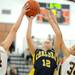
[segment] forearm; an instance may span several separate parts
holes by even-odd
[[[33,19],[29,18],[29,22],[28,25],[26,38],[27,40],[28,46],[32,55],[33,54],[35,53],[35,49],[33,44],[32,35],[31,37],[32,25],[32,20]]]
[[[50,17],[49,22],[50,25],[51,23],[50,27],[51,26],[55,33],[55,52],[57,57],[58,53],[58,49],[61,48],[61,45],[62,41],[61,43],[62,39],[62,35],[59,27],[57,22],[54,21],[56,21],[55,18],[53,20],[52,17]]]
[[[50,9],[50,14],[52,18],[52,19],[55,23],[56,24],[58,25],[57,19],[56,18]]]
[[[56,25],[58,32],[59,33],[61,34],[61,31],[58,24],[56,17],[53,15],[52,14],[52,19],[55,24],[53,25]]]
[[[53,21],[53,24],[51,25],[55,33],[56,32],[58,34],[56,35],[57,43],[56,43],[57,46],[57,43],[60,43],[58,44],[59,45],[58,47],[60,47],[63,53],[65,56],[68,56],[69,55],[69,51],[68,48],[66,48],[65,44],[64,44],[63,37],[62,37],[62,34],[60,29],[56,17],[52,13],[50,10],[51,16]],[[58,50],[56,51],[57,54]],[[50,23],[51,23],[51,22]],[[56,31],[57,31],[57,32]],[[59,44],[60,44],[60,45]]]
[[[32,22],[29,22],[28,25],[27,34],[26,38],[27,36],[27,39],[32,38],[31,36],[32,30]]]
[[[14,24],[10,31],[7,37],[6,38],[1,44],[4,48],[8,50],[10,46],[14,40],[16,35],[16,33],[20,26],[22,21],[23,17],[25,14],[29,9],[29,6],[28,8],[29,5],[25,5],[22,9],[21,13],[16,23],[15,22],[15,26]]]
[[[55,34],[61,34],[60,29],[59,29],[57,24],[55,24],[55,22],[51,19],[48,21],[53,30],[54,30]]]
[[[1,44],[4,48],[8,50],[13,41],[14,41],[16,34],[17,31],[20,26],[21,22],[23,18],[23,15],[21,14],[18,19],[15,25],[14,24],[10,31],[7,37],[6,38]]]
[[[17,21],[12,28],[10,32],[13,31],[13,32],[17,32],[17,31],[20,26],[24,15],[21,13]]]

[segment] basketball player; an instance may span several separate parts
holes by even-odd
[[[7,67],[7,63],[8,55],[11,51],[10,52],[9,48],[14,40],[16,35],[16,33],[18,29],[19,28],[23,18],[26,12],[30,10],[28,8],[30,7],[27,5],[25,5],[22,10],[20,15],[15,25],[14,24],[10,31],[8,35],[4,41],[0,44],[0,75],[5,75]]]
[[[52,46],[51,41],[49,40],[44,41],[42,49],[37,49],[35,48],[33,43],[31,34],[32,28],[32,23],[33,17],[31,17],[27,20],[29,20],[27,32],[26,38],[27,38],[28,45],[30,49],[30,51],[34,58],[33,57],[34,61],[34,69],[32,69],[32,71],[30,75],[54,75],[55,68],[57,67],[56,62],[57,52],[60,46],[60,42],[59,39],[61,38],[60,33],[57,26],[56,25],[57,23],[55,17],[50,15],[50,11],[49,13],[47,9],[47,11],[44,15],[43,13],[45,19],[47,20],[52,28],[54,28],[54,30],[56,38],[55,46],[53,49]]]
[[[67,48],[63,40],[62,35],[62,34],[58,25],[56,21],[55,20],[56,26],[53,26],[53,30],[57,31],[58,29],[60,39],[59,37],[58,41],[60,41],[60,44],[58,49],[61,49],[64,55],[62,64],[61,65],[60,71],[58,75],[75,75],[75,45],[70,48]],[[56,30],[56,28],[57,28],[57,29]],[[58,42],[57,43],[58,45]]]
[[[70,48],[67,48],[64,42],[62,36],[60,40],[61,42],[61,49],[64,55],[63,59],[63,63],[61,64],[60,68],[59,72],[60,70],[59,75],[75,75],[75,45]]]

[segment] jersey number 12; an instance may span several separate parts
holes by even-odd
[[[43,59],[42,62],[43,62],[43,66],[49,68],[50,68],[50,64],[51,64],[50,60],[46,59]]]

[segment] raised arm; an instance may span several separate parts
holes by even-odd
[[[5,40],[1,43],[1,46],[5,48],[6,51],[8,51],[10,46],[14,40],[14,39],[16,35],[16,33],[18,29],[19,28],[23,18],[25,14],[29,9],[28,10],[28,5],[27,5],[23,7],[20,15],[16,23],[15,22],[15,26],[14,24],[10,31],[8,35]]]
[[[31,37],[32,27],[32,23],[33,17],[29,17],[31,18],[28,18],[28,22],[29,20],[28,24],[27,33],[26,37],[27,41],[31,54],[34,54],[35,50],[33,43],[32,36]]]
[[[66,46],[64,42],[63,37],[61,31],[57,22],[56,17],[54,16],[53,13],[50,11],[51,16],[54,22],[54,21],[59,32],[60,32],[59,34],[59,36],[57,35],[56,40],[55,40],[56,49],[59,49],[60,48],[62,51],[63,52],[64,56],[68,57],[70,55],[69,49]],[[60,36],[60,40],[59,39],[58,37]],[[54,30],[54,27],[53,27],[53,30]],[[60,43],[57,42],[60,41]],[[55,31],[56,31],[56,28]],[[60,35],[61,35],[61,36]]]
[[[61,42],[62,38],[62,34],[58,25],[56,18],[50,10],[50,17],[49,22],[51,25],[51,26],[53,29],[55,33],[55,43],[54,44],[56,56],[58,56],[58,50],[61,49],[61,45],[62,43]]]
[[[58,50],[61,49],[63,52],[66,57],[69,53],[68,50],[69,49],[65,46],[62,36],[62,34],[58,25],[57,21],[55,17],[52,13],[50,10],[50,12],[47,10],[46,9],[44,17],[46,18],[53,29],[55,33],[55,52],[57,57]]]

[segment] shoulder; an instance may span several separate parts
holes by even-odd
[[[53,48],[50,49],[51,52],[55,52],[55,49]]]
[[[48,49],[49,50],[54,50],[53,46],[52,48]]]
[[[3,46],[0,46],[0,52],[6,52]]]
[[[37,52],[42,51],[42,49],[38,48],[35,50],[35,54]]]
[[[2,53],[7,54],[7,53],[4,47],[2,46],[0,46],[0,53]]]

